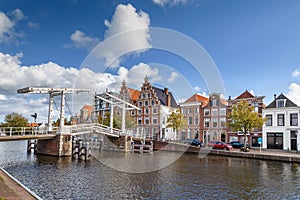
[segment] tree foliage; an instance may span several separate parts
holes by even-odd
[[[252,129],[262,127],[263,124],[265,120],[256,112],[254,110],[254,106],[248,105],[250,104],[246,101],[240,101],[237,105],[233,105],[231,113],[230,112],[228,116],[229,120],[229,126],[235,131],[242,131],[244,136],[244,151],[246,148],[246,141],[247,133],[251,131]]]
[[[178,132],[178,131],[187,127],[187,121],[188,120],[184,119],[183,113],[182,115],[177,109],[174,113],[174,110],[169,116],[167,120],[167,128],[171,128],[175,131]]]
[[[6,115],[4,121],[6,122],[1,125],[4,127],[25,127],[29,126],[28,119],[27,119],[23,116],[20,114],[13,112],[13,113]]]
[[[113,128],[116,128],[121,129],[122,123],[122,114],[121,114],[115,110],[114,109],[113,122]],[[136,126],[136,124],[133,118],[131,117],[129,112],[125,112],[125,127],[130,129],[131,128],[135,128]],[[110,112],[106,112],[105,115],[105,117],[102,117],[100,114],[98,117],[98,123],[108,126],[110,126]]]

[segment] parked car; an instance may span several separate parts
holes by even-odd
[[[238,141],[234,141],[230,142],[230,145],[234,148],[240,148],[244,147],[244,144]],[[250,148],[250,146],[247,142],[246,144],[246,147],[249,148]]]
[[[193,140],[191,139],[182,141],[183,143],[188,144],[194,146],[198,146],[202,147],[204,145],[201,141],[194,139]]]
[[[223,143],[225,142],[217,141],[212,141],[210,142],[209,142],[207,146],[210,147],[212,147],[214,149],[218,149],[231,150],[233,147],[229,144]]]
[[[192,141],[191,145],[193,146],[197,146],[202,147],[203,145],[204,144],[200,141],[195,139],[193,140]]]

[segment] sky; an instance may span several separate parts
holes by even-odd
[[[68,108],[66,112],[75,116],[83,104],[92,102],[92,94],[104,92],[106,88],[118,92],[122,81],[126,81],[131,88],[140,89],[146,75],[152,84],[161,88],[168,87],[178,101],[183,102],[195,93],[207,95],[213,92],[221,92],[226,100],[230,96],[234,98],[246,90],[258,96],[265,96],[264,102],[267,106],[273,99],[273,95],[282,93],[300,106],[300,2],[296,0],[254,0],[250,1],[232,0],[133,0],[129,1],[107,0],[98,1],[68,0],[47,0],[43,1],[31,0],[0,0],[0,123],[10,112],[17,112],[32,121],[31,114],[38,113],[38,121],[46,121],[48,109],[48,94],[16,94],[18,89],[30,86],[41,87],[57,87],[84,88],[90,89],[90,94],[67,95]],[[59,99],[56,99],[55,111],[57,117],[59,108]]]

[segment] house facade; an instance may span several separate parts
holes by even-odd
[[[221,141],[226,142],[227,132],[227,117],[226,119],[227,111],[227,101],[221,98],[221,95],[218,93],[213,93],[209,95],[209,99],[207,105],[203,107],[203,121],[201,127],[203,127],[202,132],[203,133],[202,138],[203,136],[202,140],[205,144],[211,141]]]
[[[146,138],[150,139],[159,140],[165,139],[176,140],[177,136],[175,132],[170,128],[166,127],[167,118],[173,111],[178,110],[178,106],[171,92],[169,92],[167,88],[163,89],[158,88],[153,86],[149,81],[148,77],[146,76],[143,84],[140,91],[137,92],[133,89],[126,86],[126,82],[124,81],[121,88],[120,93],[120,98],[126,98],[140,108],[140,110],[135,110],[131,111],[131,115],[134,119],[137,125],[138,132],[143,132]]]
[[[237,105],[240,101],[247,101],[250,105],[254,107],[254,112],[256,112],[261,116],[262,116],[262,112],[265,107],[264,103],[263,102],[264,96],[255,96],[253,95],[248,91],[247,90],[233,100],[229,96],[228,103],[228,113],[230,113],[233,105]],[[258,138],[262,138],[262,127],[258,127],[251,130],[248,134],[247,132],[247,137],[246,141],[253,147],[257,147],[259,146],[258,142]],[[242,131],[233,131],[229,126],[228,129],[228,136],[227,141],[229,142],[234,141],[238,141],[243,142],[244,134]]]
[[[298,151],[300,148],[300,120],[299,122],[300,107],[298,106],[281,93],[277,98],[275,97],[273,101],[263,110],[263,117],[267,118],[263,128],[263,133],[262,137],[263,143],[263,148],[272,149],[289,150],[293,150]]]
[[[187,128],[183,129],[178,136],[178,139],[181,141],[192,139],[198,139],[202,141],[203,139],[203,135],[202,131],[203,127],[203,111],[202,107],[208,104],[208,98],[197,94],[194,94],[183,103],[179,104],[180,108],[181,115],[182,113],[184,117],[187,122]]]

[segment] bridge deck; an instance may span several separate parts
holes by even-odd
[[[0,136],[0,141],[5,141],[22,140],[30,140],[39,139],[37,140],[46,139],[51,139],[55,138],[56,134],[49,134],[45,135],[23,135],[25,136],[21,135],[7,136]]]

